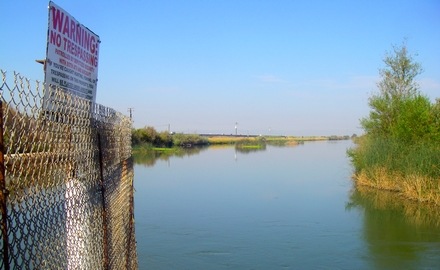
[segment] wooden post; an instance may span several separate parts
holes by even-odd
[[[6,188],[5,170],[4,153],[5,149],[4,145],[3,128],[3,103],[0,99],[0,197],[1,225],[0,223],[2,236],[3,244],[2,242],[3,248],[3,262],[5,270],[10,270],[9,259],[9,251],[8,232],[7,209],[6,201],[8,195],[8,191]]]
[[[103,157],[102,151],[101,136],[99,132],[98,132],[97,136],[98,140],[98,152],[99,156],[100,178],[101,197],[102,201],[102,211],[103,233],[103,243],[104,259],[104,269],[107,270],[109,269],[109,265],[108,260],[109,256],[108,251],[108,236],[107,215],[106,208],[105,195],[104,174],[103,175],[104,170]]]

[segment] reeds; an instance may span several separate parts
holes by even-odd
[[[209,144],[214,145],[221,145],[234,144],[241,141],[250,139],[248,137],[244,137],[226,136],[214,136],[208,138]]]
[[[395,191],[408,198],[414,200],[433,203],[440,206],[440,146],[431,142],[420,142],[410,145],[401,142],[396,140],[376,138],[362,138],[355,149],[350,149],[348,153],[356,170],[354,178],[358,185],[368,186],[380,189]]]

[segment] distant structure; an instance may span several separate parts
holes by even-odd
[[[132,113],[134,110],[134,108],[128,108],[128,109],[130,120],[132,120]]]
[[[237,137],[238,133],[237,135],[237,130],[238,122],[236,122],[235,125],[235,134]]]

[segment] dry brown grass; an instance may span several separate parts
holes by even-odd
[[[233,144],[240,141],[247,140],[250,138],[246,137],[242,137],[224,136],[215,136],[213,137],[209,137],[208,140],[210,144]]]
[[[359,186],[365,186],[383,190],[393,191],[404,197],[414,201],[425,202],[434,204],[440,206],[440,179],[434,179],[427,176],[414,174],[404,175],[400,173],[391,172],[382,167],[376,167],[367,173],[363,171],[354,176],[355,183]]]
[[[299,137],[288,137],[291,139],[298,141],[324,141],[328,140],[328,137],[324,136],[303,136]]]

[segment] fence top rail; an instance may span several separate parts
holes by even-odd
[[[60,87],[51,86],[37,80],[33,81],[14,71],[11,75],[7,71],[0,69],[2,80],[0,84],[0,89],[1,101],[19,112],[31,115],[36,113],[41,114],[46,114],[50,113],[63,115],[68,114],[76,114],[85,115],[89,118],[105,123],[113,123],[121,121],[127,122],[131,124],[130,118],[112,108],[103,105],[98,103],[93,103],[88,100],[73,94]]]

